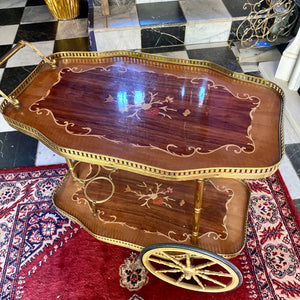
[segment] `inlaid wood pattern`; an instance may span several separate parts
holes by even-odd
[[[57,69],[44,68],[33,81],[18,97],[22,107],[17,109],[9,105],[5,108],[4,114],[12,119],[36,129],[51,142],[62,147],[99,154],[169,170],[186,170],[206,168],[260,168],[273,166],[279,162],[282,156],[281,149],[280,121],[282,108],[282,97],[273,90],[260,85],[232,78],[209,68],[195,67],[123,57],[113,57],[94,60],[67,58],[59,60]]]
[[[176,182],[172,181],[161,181],[157,179],[120,170],[116,170],[111,176],[112,182],[115,187],[115,192],[111,198],[105,202],[98,204],[94,207],[87,199],[83,190],[83,182],[74,181],[70,173],[67,174],[59,188],[54,192],[53,201],[58,208],[98,237],[110,238],[120,244],[126,242],[143,247],[160,242],[191,244],[191,238],[193,227],[194,199],[195,181]],[[243,247],[245,240],[245,226],[247,218],[249,190],[243,182],[231,179],[213,179],[204,183],[204,197],[201,207],[201,213],[197,243],[199,247],[221,254],[230,255],[237,254]],[[111,190],[111,186],[103,179],[98,179],[88,189],[88,194],[96,201],[107,197]],[[79,166],[75,168],[76,175],[81,179],[93,178],[98,166],[92,166],[81,162]],[[102,178],[107,176],[107,171],[103,169],[98,176]]]
[[[33,112],[40,112],[51,113],[56,123],[64,127],[70,135],[89,135],[139,147],[147,147],[164,151],[177,156],[189,156],[197,153],[207,153],[212,152],[222,147],[234,147],[236,151],[253,152],[255,146],[248,131],[251,125],[251,114],[259,105],[259,98],[247,95],[235,95],[223,85],[218,85],[204,77],[196,77],[188,80],[184,77],[151,72],[141,72],[117,65],[112,67],[102,68],[97,68],[80,72],[75,69],[64,69],[60,72],[59,80],[51,89],[49,95],[33,104],[29,109]],[[60,99],[69,99],[73,101],[66,101],[62,107]],[[228,134],[224,136],[224,128]],[[144,79],[139,82],[140,77]],[[88,92],[84,92],[88,87]],[[60,107],[59,112],[56,107]]]

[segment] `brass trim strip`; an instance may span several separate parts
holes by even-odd
[[[15,90],[11,92],[8,96],[2,98],[4,98],[4,99],[0,107],[0,112],[3,114],[5,107],[11,102],[10,99],[14,99],[18,98],[16,97],[21,94],[29,85],[36,77],[43,68],[45,67],[46,63],[43,61],[42,60],[33,71],[17,86]],[[14,100],[12,101],[15,102]]]
[[[110,238],[98,235],[94,233],[90,230],[80,221],[76,218],[57,206],[54,201],[54,197],[57,191],[63,184],[67,177],[70,172],[70,170],[68,170],[68,171],[64,177],[55,189],[52,196],[52,202],[57,211],[79,225],[90,234],[97,239],[111,244],[125,247],[135,251],[140,251],[145,247],[131,243],[124,241]]]
[[[139,251],[140,252],[144,247],[135,244],[120,240],[110,238],[98,235],[92,232],[81,222],[76,218],[66,212],[55,205],[55,203],[53,202],[55,207],[59,213],[60,213],[79,225],[90,234],[97,239],[111,244],[125,247],[135,251]]]
[[[52,68],[56,68],[56,64],[55,60],[52,60],[46,57],[32,44],[26,41],[20,40],[9,52],[0,58],[0,65],[2,65],[21,49],[27,45],[28,46],[32,49],[40,56],[44,63],[46,63],[50,64]],[[5,93],[0,90],[0,95],[8,102],[17,107],[19,106],[19,102],[15,97],[15,95],[8,97]]]
[[[145,53],[123,50],[115,50],[113,51],[90,52],[86,51],[60,52],[49,55],[47,59],[52,62],[56,61],[56,65],[60,65],[58,60],[71,59],[77,59],[77,64],[81,63],[85,64],[89,62],[96,63],[96,59],[110,58],[114,57],[117,62],[120,58],[124,60],[124,56],[129,61],[136,62],[136,59],[141,59],[140,63],[151,65],[160,66],[161,63],[164,63],[164,67],[171,68],[169,69],[176,68],[176,65],[190,66],[190,71],[197,71],[199,67],[210,69],[234,79],[251,83],[269,88],[276,92],[284,99],[284,92],[278,85],[265,79],[232,71],[214,63],[202,60],[184,59],[168,57]],[[35,70],[25,79],[23,83],[14,90],[11,95],[15,96],[19,95],[34,78],[45,63],[42,60]],[[79,60],[81,57],[82,61]]]
[[[200,179],[205,178],[222,177],[240,179],[257,179],[270,176],[277,170],[281,161],[272,166],[260,168],[261,167],[253,168],[217,167],[186,170],[179,170],[177,171],[159,168],[136,162],[110,156],[67,148],[59,146],[51,141],[33,127],[23,124],[4,115],[4,117],[10,126],[37,139],[46,145],[51,150],[67,159],[72,159],[88,163],[101,165],[132,172],[147,176],[153,177],[164,180],[179,181]]]
[[[247,181],[237,179],[241,182],[246,186],[248,195],[248,203],[246,211],[246,217],[244,221],[244,231],[243,244],[241,248],[238,252],[231,254],[218,254],[224,257],[229,259],[237,256],[241,253],[244,248],[246,244],[247,228],[248,222],[250,201],[251,195],[251,189]]]
[[[132,172],[147,176],[153,177],[164,180],[179,181],[199,179],[204,178],[222,177],[240,179],[257,179],[270,176],[279,168],[280,161],[273,166],[260,168],[249,168],[221,167],[206,168],[186,170],[181,170],[177,171],[159,168],[136,162],[110,156],[67,148],[59,146],[51,141],[33,127],[23,124],[4,115],[4,117],[10,126],[37,139],[46,145],[51,150],[67,159],[72,159],[88,163],[101,165]]]
[[[135,251],[139,251],[140,253],[144,247],[140,245],[135,244],[121,240],[111,238],[98,235],[94,233],[90,230],[80,221],[76,218],[57,206],[54,201],[54,197],[57,191],[63,184],[66,179],[67,179],[68,173],[70,173],[70,169],[68,171],[64,177],[55,189],[52,196],[52,202],[55,207],[60,213],[79,225],[90,234],[97,239],[111,244],[125,247]],[[234,253],[225,254],[217,253],[216,254],[228,259],[238,256],[241,253],[245,246],[246,242],[247,224],[248,218],[248,214],[247,212],[246,217],[246,218],[244,222],[244,228],[243,245],[240,250]],[[247,182],[243,180],[238,180],[242,182],[246,185],[248,192],[248,197],[249,201],[248,202],[247,211],[249,210],[250,200],[250,196],[251,190],[248,183]],[[192,243],[189,245],[193,245]],[[185,245],[187,244],[182,244]],[[207,250],[210,251],[212,250]]]
[[[68,159],[72,159],[79,160],[84,162],[103,165],[121,169],[165,180],[173,180],[177,181],[184,180],[191,180],[212,177],[243,178],[248,178],[257,179],[271,175],[277,170],[281,160],[274,165],[268,167],[248,168],[217,168],[219,167],[176,171],[159,168],[148,165],[114,157],[62,147],[58,146],[47,138],[37,130],[29,126],[14,120],[4,115],[4,117],[10,126],[41,141],[54,152]],[[61,52],[52,54],[47,57],[50,61],[55,61],[59,66],[59,60],[76,59],[77,64],[81,62],[86,64],[87,62],[96,63],[98,59],[109,58],[114,57],[116,60],[121,59],[135,62],[138,58],[140,63],[159,66],[163,63],[168,68],[176,68],[176,65],[181,65],[188,66],[191,71],[197,71],[199,67],[204,67],[213,70],[231,78],[251,83],[269,88],[274,91],[281,97],[282,103],[282,113],[284,108],[284,93],[282,89],[274,83],[264,79],[231,71],[216,64],[207,61],[175,58],[124,50],[117,50],[113,51],[93,52]],[[41,61],[39,65],[34,70],[9,96],[15,98],[30,84],[45,66],[45,62]],[[279,125],[280,127],[281,159],[284,153],[283,126],[282,117]],[[0,108],[2,114],[9,102],[5,98]]]

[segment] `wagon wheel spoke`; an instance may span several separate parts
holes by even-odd
[[[204,285],[202,283],[197,276],[193,276],[193,278],[202,289],[205,289]]]
[[[208,262],[201,264],[200,264],[195,267],[197,271],[198,270],[203,269],[214,265],[217,263],[213,261],[208,261]]]
[[[155,272],[164,273],[175,273],[182,272],[181,269],[165,269],[163,270],[158,270]]]
[[[180,283],[185,277],[185,275],[183,274],[177,279],[176,284]]]
[[[191,267],[191,259],[190,254],[187,253],[186,256],[186,267],[189,268]]]
[[[168,266],[172,268],[182,269],[181,268],[181,267],[173,263],[166,261],[164,261],[164,260],[151,257],[150,259],[149,257],[149,261],[155,262],[159,264]]]
[[[224,284],[221,282],[208,276],[202,274],[198,274],[196,275],[204,279],[212,282],[218,285],[218,286],[225,287],[226,287],[226,284]]]
[[[169,283],[186,289],[203,292],[223,292],[231,290],[239,286],[242,281],[242,276],[239,270],[231,263],[222,257],[209,251],[197,248],[192,246],[181,244],[157,244],[145,248],[141,253],[141,259],[143,264],[147,270],[159,278]]]
[[[223,277],[231,277],[231,275],[229,273],[219,272],[208,270],[201,270],[203,271],[198,271],[197,274],[198,275],[202,274],[207,275],[213,275]]]
[[[172,261],[177,265],[182,268],[184,268],[184,266],[181,262],[170,255],[163,251],[162,252],[163,256],[165,256]]]

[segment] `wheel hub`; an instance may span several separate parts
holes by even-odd
[[[183,269],[183,272],[186,280],[190,280],[192,277],[196,275],[196,271],[194,267],[190,267],[190,268],[187,267]]]
[[[146,247],[141,253],[144,266],[153,274],[159,278],[173,285],[191,290],[202,292],[223,292],[231,290],[240,285],[242,281],[242,276],[237,268],[231,263],[224,258],[214,253],[191,246],[174,244],[159,244]]]

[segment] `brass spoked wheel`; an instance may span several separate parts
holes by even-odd
[[[141,253],[141,260],[145,268],[154,275],[162,280],[179,287],[200,292],[224,292],[232,290],[238,287],[242,282],[242,276],[239,270],[230,262],[221,256],[213,253],[196,247],[180,244],[154,244],[143,249]]]

